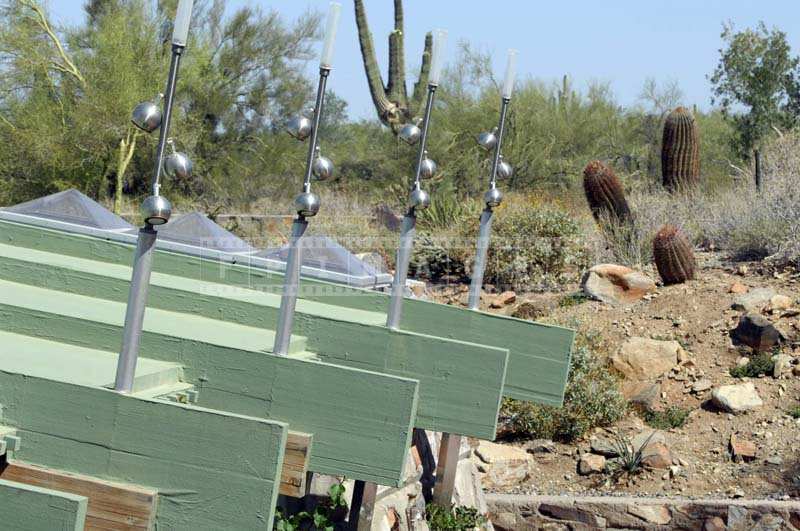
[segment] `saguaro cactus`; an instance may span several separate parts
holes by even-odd
[[[631,220],[631,212],[624,195],[623,187],[612,169],[600,161],[590,161],[584,169],[584,188],[586,197],[593,215],[597,221],[601,220],[604,214],[613,219],[622,222]]]
[[[396,135],[403,125],[412,121],[425,100],[430,68],[433,39],[429,32],[426,36],[419,77],[411,97],[407,95],[404,50],[404,37],[403,28],[404,22],[402,0],[394,0],[394,30],[389,36],[389,59],[388,82],[385,86],[376,57],[371,33],[369,29],[363,0],[354,0],[356,21],[363,62],[371,95],[379,118],[383,124],[390,127]]]
[[[678,107],[667,116],[664,126],[662,145],[662,172],[663,186],[672,191],[689,189],[699,184],[700,174],[699,149],[699,136],[696,122],[690,111],[683,107]]]
[[[662,227],[655,236],[653,243],[653,253],[656,266],[660,276],[665,284],[673,284],[682,283],[694,277],[695,267],[695,259],[693,251],[688,239],[684,233],[675,226],[667,224]]]

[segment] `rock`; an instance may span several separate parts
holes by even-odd
[[[666,445],[666,440],[663,432],[656,430],[647,430],[638,434],[631,439],[632,451],[638,451],[646,445],[649,446],[652,444],[658,443]]]
[[[779,466],[783,464],[783,459],[779,456],[770,456],[770,457],[766,459],[766,463],[773,465]]]
[[[542,453],[555,453],[556,451],[555,443],[549,439],[536,439],[529,442],[526,446],[526,451],[533,454]]]
[[[749,292],[749,287],[739,282],[734,282],[729,289],[729,293],[736,294],[743,294]]]
[[[602,473],[605,469],[606,463],[606,459],[603,455],[585,454],[581,456],[578,465],[578,473],[582,475],[588,475],[596,473]]]
[[[600,264],[592,267],[584,274],[581,284],[583,291],[590,297],[612,305],[622,305],[631,304],[640,300],[646,295],[656,291],[655,282],[644,274],[621,265],[609,264]]]
[[[527,461],[528,457],[527,453],[524,449],[513,446],[499,444],[483,440],[481,440],[478,446],[474,451],[477,457],[486,464],[494,464],[516,460]]]
[[[792,356],[784,354],[778,354],[772,357],[774,362],[773,375],[774,378],[779,378],[785,374],[791,373],[793,369],[792,364],[793,360]]]
[[[494,489],[511,487],[518,485],[527,479],[533,471],[533,464],[529,455],[524,449],[507,445],[503,445],[481,440],[474,452],[479,459],[488,466],[485,467],[486,473],[482,480],[484,487]]]
[[[726,531],[727,527],[725,521],[720,517],[714,517],[706,520],[703,524],[702,531]]]
[[[692,386],[692,392],[696,393],[700,393],[708,390],[712,388],[713,385],[710,379],[702,379],[696,381]]]
[[[610,458],[618,457],[620,454],[619,450],[613,441],[601,437],[590,439],[590,450],[595,454]]]
[[[516,300],[516,293],[513,291],[505,291],[494,298],[491,303],[491,307],[496,309],[501,308],[510,304],[514,303]]]
[[[712,403],[724,411],[736,414],[761,407],[763,403],[752,382],[748,382],[740,384],[719,386],[712,391]]]
[[[675,341],[664,341],[638,337],[631,337],[624,342],[617,353],[612,356],[611,360],[614,367],[629,379],[641,381],[651,380],[667,372],[678,363],[679,352],[683,348]]]
[[[751,312],[755,311],[759,311],[777,294],[772,288],[757,288],[744,293],[735,297],[731,308],[735,310]]]
[[[800,377],[800,365],[795,365],[792,370],[792,374],[795,376]]]
[[[631,504],[627,506],[628,513],[638,517],[650,524],[663,525],[669,524],[672,518],[671,513],[668,507],[663,505],[653,505]]]
[[[761,351],[768,350],[780,343],[783,338],[781,334],[772,324],[772,323],[762,316],[754,313],[748,313],[740,317],[737,327],[730,331],[730,337],[735,345],[745,345],[756,351]]]
[[[745,462],[754,460],[756,456],[756,445],[751,441],[742,438],[733,433],[730,438],[730,447],[732,459],[736,462]]]
[[[642,461],[643,466],[655,469],[668,469],[672,466],[673,460],[670,450],[664,443],[651,441],[642,451],[643,456]]]
[[[646,382],[631,381],[623,382],[622,389],[622,393],[632,406],[644,411],[652,409],[655,405],[661,394],[661,389],[660,385]]]
[[[531,301],[522,301],[515,307],[511,313],[511,316],[517,318],[521,319],[534,320],[546,316],[550,311],[550,309],[543,305],[535,303]]]
[[[776,313],[780,311],[789,309],[792,305],[793,302],[791,298],[785,295],[777,294],[772,297],[769,302],[767,309],[770,313]]]

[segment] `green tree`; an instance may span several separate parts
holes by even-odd
[[[747,157],[774,128],[789,128],[796,124],[798,119],[798,81],[800,77],[800,58],[793,56],[785,33],[775,28],[770,29],[762,22],[754,29],[747,29],[737,32],[731,24],[724,25],[721,36],[726,46],[720,50],[720,61],[710,78],[714,93],[713,101],[718,102],[735,127],[737,134],[737,147],[742,156]],[[738,112],[741,107],[747,112]]]

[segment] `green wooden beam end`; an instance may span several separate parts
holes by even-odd
[[[0,479],[0,528],[17,531],[83,531],[86,517],[88,500],[86,497],[58,491]]]
[[[562,402],[574,334],[573,330],[408,298],[403,316],[403,326],[405,330],[429,335],[451,337],[486,345],[508,349],[510,353],[505,389],[506,396],[557,406]],[[132,247],[96,238],[4,221],[0,221],[0,242],[18,246],[108,263],[127,265],[131,261]],[[245,264],[230,264],[158,250],[153,269],[158,272],[233,286],[257,289],[273,293],[279,292],[282,275],[249,267]],[[302,299],[350,309],[383,314],[388,306],[388,296],[382,293],[346,287],[304,277],[301,292]]]
[[[398,485],[402,479],[403,468],[416,417],[419,382],[415,380],[321,362],[243,350],[191,339],[163,334],[148,328],[146,318],[141,347],[141,357],[183,364],[185,378],[199,390],[199,405],[239,414],[280,420],[291,424],[293,430],[312,433],[314,439],[309,470],[389,485]],[[124,304],[0,281],[0,330],[94,349],[116,352],[120,343]]]
[[[157,528],[173,529],[272,529],[288,427],[285,423],[161,401],[136,398],[110,391],[0,371],[0,403],[3,407],[3,422],[18,429],[25,443],[14,456],[27,462],[110,480],[146,485],[158,490]]]
[[[498,411],[503,393],[508,354],[506,349],[410,332],[393,332],[384,327],[385,315],[301,300],[298,305],[294,331],[302,335],[309,349],[317,353],[322,361],[420,380],[420,403],[415,427],[487,439],[494,439]],[[11,281],[103,299],[125,302],[127,295],[130,273],[128,266],[107,264],[0,244],[0,278]],[[233,291],[217,284],[157,273],[151,279],[149,303],[151,308],[223,320],[260,329],[271,328],[277,320],[280,297],[244,289]]]

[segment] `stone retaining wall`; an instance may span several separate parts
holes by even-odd
[[[676,530],[733,531],[800,530],[800,501],[720,500],[693,500],[623,497],[575,497],[487,494],[486,499],[491,520],[498,531],[579,531],[595,529],[634,530]]]

